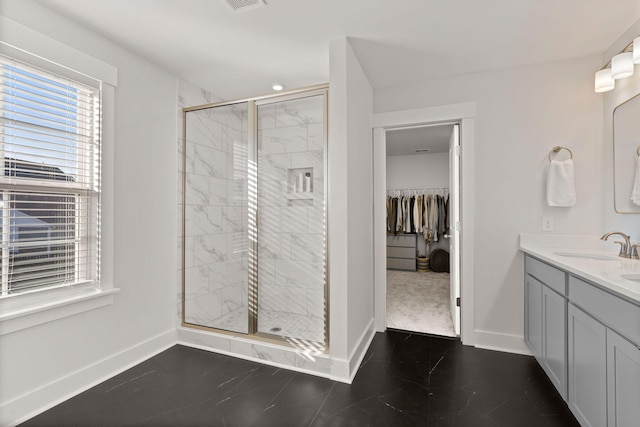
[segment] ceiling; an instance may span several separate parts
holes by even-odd
[[[636,0],[335,0],[268,0],[266,6],[233,11],[223,0],[36,0],[44,5],[133,51],[179,76],[210,90],[223,99],[232,99],[269,93],[273,83],[280,82],[288,89],[329,82],[329,44],[332,39],[347,36],[372,86],[377,89],[430,79],[601,54],[640,17],[640,2]]]
[[[453,124],[444,124],[440,125],[431,125],[401,129],[389,130],[386,133],[386,152],[387,156],[426,154],[443,153],[449,151],[449,145],[451,134],[453,130]],[[427,152],[416,152],[416,150],[424,150],[426,149],[430,150]]]

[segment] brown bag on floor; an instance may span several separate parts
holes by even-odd
[[[430,254],[429,261],[431,270],[435,272],[450,272],[450,267],[449,252],[443,249],[436,249]]]

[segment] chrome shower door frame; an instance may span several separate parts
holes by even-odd
[[[324,353],[329,352],[329,281],[328,246],[328,103],[328,84],[324,84],[271,95],[208,104],[184,108],[182,112],[183,127],[182,132],[182,250],[181,258],[182,262],[181,326],[185,327],[209,331],[233,336],[246,337],[260,341],[276,343],[306,350],[310,349]],[[323,254],[324,266],[323,270],[324,300],[323,312],[324,322],[324,343],[311,342],[298,337],[289,337],[262,332],[258,332],[258,305],[259,301],[258,264],[258,235],[259,223],[258,188],[259,184],[258,167],[258,107],[270,104],[320,95],[323,97],[323,197],[324,209]],[[247,238],[249,239],[247,304],[248,308],[248,334],[185,322],[186,256],[186,211],[187,141],[187,113],[236,104],[248,104],[248,151],[247,168],[248,190],[248,231]]]

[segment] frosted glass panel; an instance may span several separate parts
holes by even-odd
[[[238,104],[186,112],[185,213],[185,239],[184,318],[185,323],[243,333],[249,333],[248,296],[248,237],[247,187],[248,123],[247,104]]]
[[[258,105],[257,110],[258,135],[257,140],[258,169],[257,173],[258,195],[257,217],[258,267],[257,281],[258,285],[257,328],[258,332],[306,341],[325,343],[325,238],[324,169],[324,102],[323,95],[308,97]]]

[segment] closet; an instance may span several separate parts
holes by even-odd
[[[388,189],[386,201],[387,213],[387,268],[391,269],[415,271],[429,269],[429,256],[432,250],[438,247],[444,246],[448,247],[449,229],[449,199],[448,188],[403,189]],[[424,267],[419,270],[418,265]],[[413,248],[412,252],[407,248]]]
[[[386,131],[386,153],[387,263],[387,328],[449,336],[455,336],[450,302],[452,294],[450,272],[450,232],[451,228],[450,199],[451,164],[450,151],[454,135],[454,123],[431,126],[419,126],[403,129],[391,129]]]

